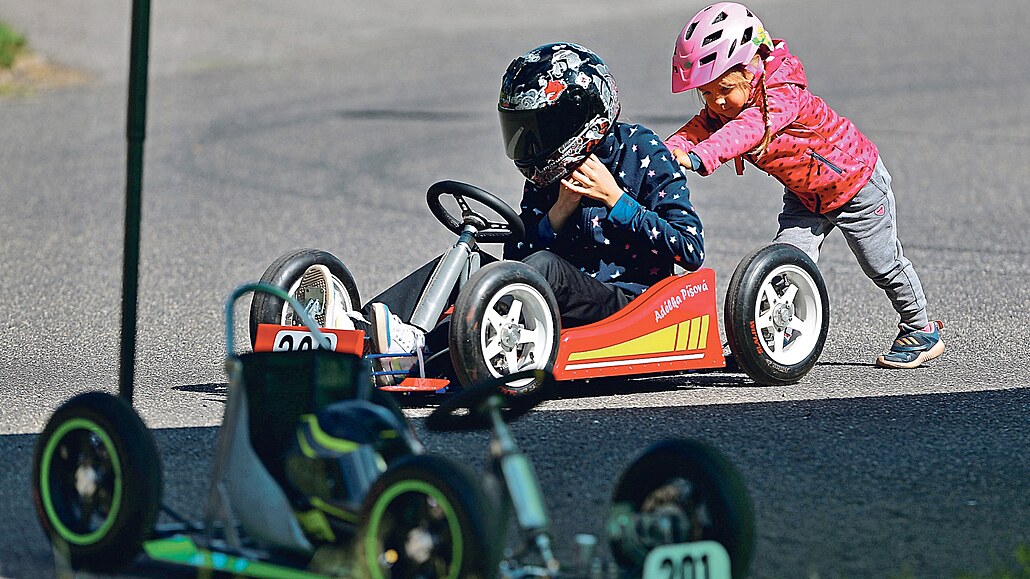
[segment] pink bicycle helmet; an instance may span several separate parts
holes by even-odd
[[[763,44],[772,50],[772,42],[761,22],[747,7],[735,2],[719,2],[703,9],[692,18],[682,30],[677,40],[672,60],[672,93],[678,93],[700,87],[716,79],[734,66],[749,63]]]

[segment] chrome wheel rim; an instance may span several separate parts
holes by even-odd
[[[760,284],[754,310],[755,334],[767,356],[775,362],[787,366],[799,363],[806,359],[817,347],[824,314],[818,289],[814,280],[805,270],[793,265],[782,265],[770,272]]]
[[[544,368],[549,362],[555,329],[547,301],[541,293],[527,284],[518,283],[506,286],[492,297],[488,303],[483,317],[479,340],[485,363],[494,377],[500,377],[523,370]],[[518,388],[530,383],[532,378],[507,384],[512,388]]]

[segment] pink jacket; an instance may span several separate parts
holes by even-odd
[[[738,174],[744,170],[739,158],[743,157],[778,180],[814,213],[827,213],[847,203],[870,179],[878,156],[877,147],[846,118],[837,114],[820,98],[807,91],[807,82],[801,62],[791,54],[782,40],[775,40],[776,47],[765,63],[766,86],[773,138],[765,151],[758,159],[748,153],[760,143],[764,134],[759,89],[752,90],[751,100],[738,116],[729,120],[705,108],[664,142],[668,148],[694,152],[703,164],[702,175],[708,175],[729,159],[737,159]]]

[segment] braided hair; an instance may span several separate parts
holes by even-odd
[[[748,78],[748,74],[754,75],[753,70],[757,70],[758,80],[757,86],[758,96],[757,103],[761,110],[764,128],[764,133],[761,140],[748,154],[756,158],[762,155],[773,138],[772,123],[769,108],[765,74],[764,69],[761,65],[762,60],[761,56],[764,51],[760,50],[748,65],[736,65],[724,74],[728,80],[745,88],[751,93],[753,88],[751,83],[754,77]],[[706,104],[703,94],[699,88],[697,93],[702,105]]]
[[[769,110],[766,82],[764,71],[761,71],[758,85],[758,89],[760,93],[760,104],[764,128],[764,133],[762,139],[756,147],[749,153],[758,159],[765,151],[773,136],[771,116]]]

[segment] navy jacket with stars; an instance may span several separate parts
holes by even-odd
[[[564,228],[556,234],[545,216],[558,197],[559,181],[542,189],[527,180],[521,204],[521,217],[526,226],[525,240],[508,243],[504,247],[504,259],[520,260],[532,253],[546,249],[562,257],[599,281],[615,284],[635,294],[673,273],[674,263],[689,271],[698,270],[704,259],[702,225],[690,202],[686,176],[657,135],[641,125],[617,123],[593,152],[612,173],[624,194],[611,210],[598,201],[583,198],[579,207],[569,218]]]

